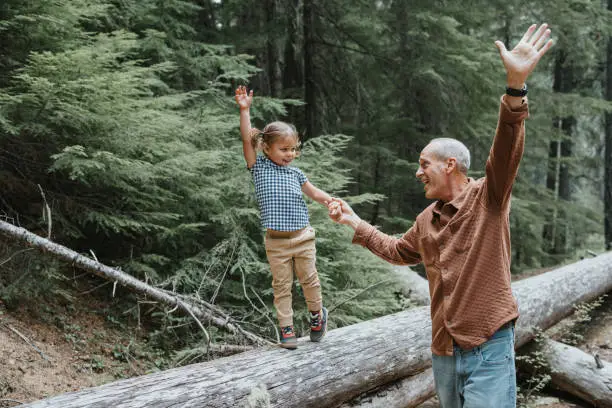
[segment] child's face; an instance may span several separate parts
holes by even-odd
[[[278,139],[270,145],[264,145],[264,151],[269,159],[279,166],[287,166],[294,160],[297,155],[298,149],[298,142],[296,137],[287,136]]]

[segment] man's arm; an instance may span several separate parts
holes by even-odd
[[[503,209],[508,205],[513,184],[523,152],[525,131],[524,126],[524,121],[528,114],[526,97],[519,97],[504,95],[502,98],[498,124],[495,137],[486,166],[486,182],[489,204]],[[540,59],[552,45],[552,40],[548,39],[551,33],[546,24],[542,24],[538,29],[536,25],[530,26],[520,41],[512,50],[508,51],[501,41],[494,42],[498,49],[507,74],[507,87],[515,89],[522,89],[528,77],[536,66]]]
[[[328,204],[330,218],[336,222],[347,225],[354,229],[355,233],[352,242],[363,246],[376,255],[388,262],[398,265],[415,265],[421,262],[421,257],[418,251],[418,236],[419,234],[416,222],[401,238],[396,238],[385,234],[360,218],[344,200],[333,198],[329,206]]]

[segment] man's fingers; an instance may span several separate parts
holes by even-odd
[[[547,29],[539,38],[534,44],[535,49],[537,50],[541,48],[545,43],[548,38],[549,38],[551,31],[550,29]]]
[[[553,45],[553,41],[554,40],[550,39],[538,53],[540,57],[546,53],[552,46]]]
[[[545,33],[547,28],[547,24],[542,24],[528,42],[532,45],[535,45]]]
[[[521,39],[520,42],[527,42],[528,44],[528,41],[531,37],[537,26],[536,24],[532,24],[525,33]]]

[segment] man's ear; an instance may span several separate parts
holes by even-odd
[[[457,163],[456,158],[452,157],[451,157],[447,159],[447,165],[445,171],[446,169],[447,174],[451,174],[457,167]]]

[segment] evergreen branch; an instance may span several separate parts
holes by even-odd
[[[222,284],[229,269],[235,252],[237,247],[237,243],[235,243],[231,254],[229,259],[228,264],[220,281],[219,284],[216,289],[211,298],[210,303],[213,304],[218,294]]]

